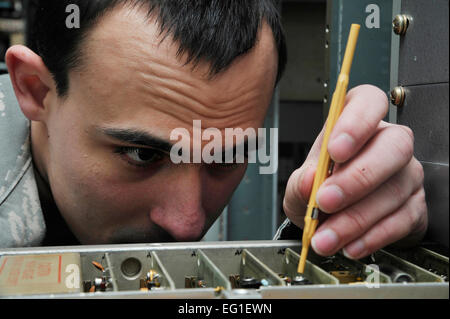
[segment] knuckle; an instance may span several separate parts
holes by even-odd
[[[360,189],[368,189],[372,187],[374,179],[374,177],[373,173],[369,167],[364,167],[362,168],[357,168],[353,170],[352,171],[351,175],[351,179],[357,183],[360,187]]]
[[[303,227],[303,220],[305,213],[303,210],[298,207],[294,207],[292,201],[286,200],[286,196],[283,201],[283,211],[288,219],[293,223],[299,227]]]
[[[303,177],[305,173],[306,169],[305,171],[303,168],[297,168],[292,175],[291,186],[292,192],[296,199],[299,200],[304,200],[303,195],[301,191],[302,187]]]
[[[386,185],[387,189],[388,187],[389,192],[392,196],[392,197],[397,199],[398,200],[404,202],[402,201],[406,200],[406,193],[404,189],[400,183],[397,179],[391,179]]]
[[[405,126],[395,126],[391,128],[396,130],[394,131],[396,131],[395,137],[396,135],[396,140],[394,140],[394,145],[398,151],[404,159],[410,159],[413,157],[414,149],[414,135],[411,129]]]
[[[418,194],[418,198],[419,204],[416,206],[418,206],[418,210],[417,211],[419,215],[418,220],[419,226],[425,219],[425,223],[426,223],[428,215],[427,216],[428,211],[428,207],[427,206],[425,192],[423,187],[422,186]]]
[[[302,177],[305,172],[304,168],[298,168],[293,172],[288,181],[285,195],[283,199],[283,209],[285,213],[290,214],[294,214],[296,209],[300,206],[306,204],[306,200],[303,196],[301,191],[302,187]]]
[[[380,101],[380,103],[378,104],[383,110],[386,114],[389,108],[389,102],[387,94],[382,90],[379,88],[375,86],[371,86],[371,88],[373,91],[373,95],[378,97]]]
[[[408,135],[412,142],[414,141],[414,133],[410,127],[403,125],[399,125],[397,126],[401,129]]]
[[[417,194],[418,198],[418,199],[422,205],[422,207],[426,210],[427,210],[426,201],[426,194],[423,186],[422,186]]]
[[[354,127],[354,123],[358,123],[358,127],[362,130],[360,131],[367,132],[373,131],[376,127],[378,123],[371,123],[369,119],[365,117],[358,116],[353,119],[352,124]]]
[[[377,227],[377,236],[378,240],[374,241],[367,241],[367,249],[373,252],[379,249],[383,246],[387,245],[393,241],[388,239],[395,237],[393,235],[393,233],[391,227],[384,223],[380,223]],[[390,242],[385,242],[388,241]]]
[[[366,253],[370,254],[376,252],[379,248],[376,242],[375,242],[371,240],[367,240],[366,239],[365,244]],[[378,234],[377,232],[378,238],[383,238],[380,236],[384,236],[384,232],[379,230],[378,229]]]
[[[344,132],[351,136],[357,143],[363,137],[370,134],[371,135],[375,130],[378,124],[366,116],[360,113],[356,112],[347,113],[345,117],[341,117],[339,120],[339,127],[333,130],[333,135],[336,136],[341,132]],[[355,123],[359,123],[356,126]]]
[[[357,234],[361,234],[365,232],[368,224],[367,221],[362,212],[353,207],[342,212],[342,214],[346,220],[346,224],[348,225],[347,229],[351,231],[351,235],[354,236],[356,232]]]
[[[287,202],[286,197],[284,197],[282,206],[283,208],[284,213],[289,213],[289,208]]]
[[[424,172],[423,165],[415,158],[413,158],[413,168],[416,175],[416,177],[418,184],[423,184],[425,175]]]
[[[415,228],[420,232],[424,232],[427,230],[428,226],[428,211],[427,206],[425,202],[423,202],[422,213],[419,222],[418,228]]]
[[[418,192],[414,195],[415,199],[409,206],[410,211],[408,215],[411,227],[410,230],[416,230],[422,227],[426,222],[427,216],[427,207],[425,199],[425,193],[422,187]]]
[[[417,229],[420,227],[420,223],[422,216],[421,218],[421,213],[419,213],[419,210],[412,209],[410,213],[409,215],[408,213],[410,225],[410,231],[413,231]]]
[[[290,200],[289,201],[288,196],[285,196],[283,200],[283,209],[284,213],[288,216],[292,216],[293,215],[295,210],[293,209],[292,204],[292,200]]]

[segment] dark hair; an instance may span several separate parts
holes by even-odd
[[[286,46],[279,13],[277,9],[277,0],[29,0],[27,28],[29,32],[27,38],[28,46],[40,56],[54,77],[59,95],[64,96],[68,90],[68,72],[80,65],[80,44],[87,34],[105,13],[121,4],[146,7],[148,16],[155,15],[161,31],[171,35],[175,41],[179,42],[178,54],[187,53],[188,58],[186,63],[204,61],[210,64],[210,75],[214,75],[227,68],[237,57],[246,53],[255,45],[258,32],[261,26],[261,22],[265,19],[272,29],[279,56],[277,82],[278,82],[284,70],[286,62]],[[68,14],[65,9],[71,4],[76,4],[80,10],[80,28],[66,28],[66,21]]]

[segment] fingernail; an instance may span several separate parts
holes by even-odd
[[[325,212],[332,212],[337,209],[343,204],[344,198],[344,194],[342,190],[339,186],[335,185],[328,185],[330,186],[320,187],[316,196],[316,200],[320,208]]]
[[[348,258],[352,259],[356,259],[362,255],[365,250],[365,245],[363,240],[357,240],[346,246],[343,250],[343,254]]]
[[[336,158],[337,156],[337,160],[343,160],[346,158],[347,154],[351,153],[354,148],[355,144],[353,137],[346,133],[342,133],[329,142],[329,147]]]
[[[333,230],[329,229],[325,229],[325,230],[319,232],[314,235],[311,241],[311,244],[315,252],[316,252],[321,255],[325,255],[334,251],[338,245],[339,241],[339,239],[337,235]]]

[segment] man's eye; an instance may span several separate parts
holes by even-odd
[[[160,161],[164,156],[161,152],[151,149],[145,148],[123,147],[119,147],[115,152],[119,154],[132,165],[140,167],[144,167],[156,162]]]

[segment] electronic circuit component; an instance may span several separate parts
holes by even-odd
[[[428,249],[421,247],[414,249],[389,249],[388,251],[402,258],[435,274],[440,276],[444,281],[448,282],[449,278],[449,258]]]
[[[363,279],[361,275],[358,271],[352,271],[344,270],[346,271],[339,270],[337,271],[330,271],[330,274],[337,278],[341,284],[345,284],[358,282],[362,282],[364,280]]]
[[[249,276],[247,276],[241,279],[239,275],[230,275],[229,278],[231,285],[233,289],[240,289],[238,288],[247,289],[257,289],[261,287],[262,286],[269,286],[269,281],[263,278],[261,279],[257,279],[253,277]]]
[[[140,282],[140,288],[142,291],[156,289],[161,287],[160,277],[159,273],[152,269],[146,273],[146,275],[145,279],[141,279]]]
[[[287,286],[294,286],[307,285],[311,285],[312,283],[308,278],[302,275],[298,275],[293,277],[288,276],[284,274],[279,274],[279,277],[285,282]]]
[[[255,278],[247,276],[248,277],[240,278],[239,281],[239,288],[250,289],[258,289],[262,284],[262,280],[258,280]]]
[[[84,290],[86,292],[104,292],[108,290],[112,290],[112,278],[108,275],[106,270],[104,266],[100,263],[96,261],[92,261],[91,263],[97,270],[101,271],[101,276],[97,277],[96,277],[92,280],[87,280],[83,282]],[[104,260],[104,258],[101,259]]]
[[[295,276],[291,281],[291,285],[308,285],[312,284],[305,276],[301,275],[297,276]]]
[[[63,248],[47,250],[41,247],[39,252],[22,254],[16,250],[5,253],[0,251],[0,295],[7,298],[18,294],[25,297],[40,294],[45,298],[59,297],[61,293],[63,298],[112,298],[124,296],[151,298],[295,298],[448,298],[448,285],[443,276],[434,273],[449,271],[444,258],[440,264],[429,259],[418,249],[411,250],[412,258],[403,254],[390,254],[382,250],[361,261],[350,260],[341,254],[314,259],[314,252],[310,251],[304,274],[297,274],[300,247],[297,242],[271,242],[243,243],[220,244],[200,243],[175,243],[168,245],[124,245],[102,247],[72,248],[66,253]]]
[[[208,288],[206,280],[202,279],[200,279],[196,276],[186,276],[185,279],[185,288]]]
[[[239,269],[239,287],[244,288],[250,288],[257,289],[262,286],[281,285],[285,285],[285,282],[272,270],[260,260],[256,257],[249,251],[245,249],[241,252],[241,257]]]
[[[231,284],[232,289],[236,289],[239,288],[239,275],[230,275],[229,278],[229,280]]]
[[[103,292],[107,290],[111,284],[111,279],[105,276],[100,276],[102,277],[98,277],[94,278],[93,282],[88,290],[90,292]]]
[[[103,266],[99,263],[95,261],[92,261],[92,264],[98,269],[103,272],[105,272],[105,270]]]
[[[227,281],[231,289],[258,289],[262,287],[277,286],[282,286],[286,285],[285,281],[279,277],[277,273],[272,270],[260,260],[254,256],[251,252],[246,249],[239,249],[234,251],[230,250],[225,254],[216,254],[214,250],[209,250],[205,253],[210,257],[210,261],[216,264],[218,267],[217,271],[224,273],[228,276]]]
[[[415,282],[415,279],[409,274],[397,268],[387,264],[378,264],[380,271],[386,274],[391,277],[392,282],[397,283],[408,283]]]
[[[379,283],[390,283],[391,281],[390,277],[382,272],[377,265],[366,264],[356,260],[349,259],[340,254],[327,257],[323,257],[311,252],[309,257],[312,262],[320,267],[339,280],[339,284],[348,284],[369,283],[368,280],[376,277]],[[372,273],[373,275],[369,277]]]
[[[364,281],[362,272],[360,268],[353,264],[336,255],[328,257],[320,257],[312,253],[310,258],[316,262],[317,262],[319,266],[325,270],[330,274],[338,279],[340,284],[346,284],[360,282]]]
[[[443,278],[431,272],[408,261],[392,254],[384,250],[380,250],[362,260],[366,263],[373,263],[379,266],[381,272],[388,274],[393,282],[409,283],[412,282],[444,282]]]

